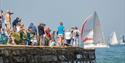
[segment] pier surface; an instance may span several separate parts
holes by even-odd
[[[31,46],[0,46],[0,63],[96,63],[95,58],[96,60],[95,53],[95,49],[85,49],[77,47],[47,47]]]

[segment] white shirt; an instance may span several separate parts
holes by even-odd
[[[71,39],[71,36],[72,38],[71,32],[65,32],[65,39]]]
[[[16,31],[19,32],[20,30],[20,26],[17,25],[16,27]]]

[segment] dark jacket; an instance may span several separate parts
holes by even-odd
[[[44,26],[40,24],[38,27],[38,31],[39,35],[40,36],[45,34],[44,30]]]
[[[20,20],[18,16],[12,23],[13,28],[15,26],[16,26],[18,22],[21,22],[21,18]]]

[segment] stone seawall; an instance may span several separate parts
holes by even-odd
[[[79,63],[77,62],[82,63],[96,63],[95,58],[96,60],[95,53],[95,49],[85,49],[74,47],[24,47],[20,46],[16,47],[8,46],[3,46],[1,47],[0,45],[0,63]]]

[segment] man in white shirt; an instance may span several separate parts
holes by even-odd
[[[67,46],[71,44],[70,42],[71,42],[72,35],[70,30],[67,30],[65,33],[65,41],[66,39],[65,45],[67,45]]]

